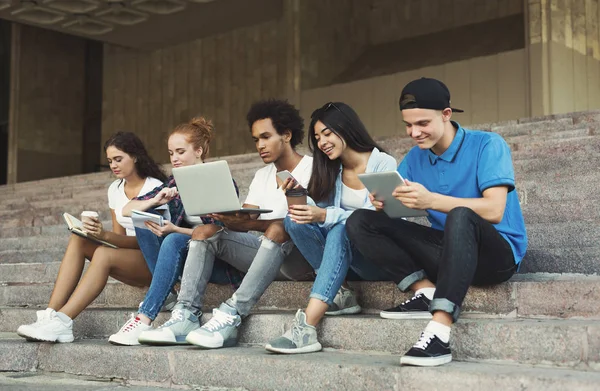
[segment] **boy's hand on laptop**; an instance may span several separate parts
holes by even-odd
[[[145,224],[148,229],[157,236],[160,237],[166,236],[168,234],[174,232],[176,232],[176,226],[169,221],[164,220],[162,227],[155,223],[150,221],[146,221]]]
[[[310,205],[290,205],[288,209],[288,214],[291,220],[299,224],[322,223],[325,221],[326,215],[326,211],[325,209]]]
[[[227,228],[234,231],[245,232],[249,230],[246,224],[251,220],[250,215],[245,213],[236,213],[234,214],[226,214],[228,215],[220,214],[210,214],[209,216],[216,220],[222,222],[225,226]]]
[[[432,205],[434,201],[435,194],[429,191],[421,184],[405,180],[405,185],[398,186],[393,192],[392,195],[406,206],[410,208],[422,210],[427,209],[432,209]]]
[[[177,196],[178,194],[177,188],[164,188],[153,198],[153,202],[155,206],[159,206],[163,205],[167,203]]]
[[[379,201],[375,199],[375,195],[371,193],[369,195],[369,199],[371,203],[375,208],[376,211],[382,211],[384,206],[383,201]]]

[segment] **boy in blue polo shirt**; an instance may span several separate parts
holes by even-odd
[[[392,219],[382,212],[383,203],[371,199],[377,211],[356,210],[346,223],[349,239],[365,257],[387,272],[402,291],[413,290],[415,296],[396,307],[381,312],[382,318],[397,319],[432,319],[422,333],[418,341],[401,359],[401,365],[436,366],[450,362],[452,358],[449,346],[450,327],[458,318],[462,303],[470,285],[488,286],[506,281],[514,274],[526,251],[527,237],[515,185],[514,173],[509,147],[499,134],[464,129],[457,122],[451,121],[452,113],[463,111],[450,108],[450,93],[443,83],[435,79],[421,78],[406,85],[402,91],[399,103],[408,134],[417,144],[405,156],[398,169],[406,183],[395,189],[393,196],[409,207],[428,211],[431,228],[401,219]]]

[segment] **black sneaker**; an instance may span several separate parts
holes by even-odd
[[[452,357],[449,343],[445,343],[438,338],[435,334],[427,331],[423,331],[419,340],[400,360],[400,365],[426,366],[429,367],[442,365],[452,361]]]
[[[423,294],[418,294],[395,307],[380,312],[380,317],[388,319],[431,319],[432,315],[429,311],[430,300]]]

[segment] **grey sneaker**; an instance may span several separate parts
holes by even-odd
[[[334,299],[332,304],[329,307],[325,315],[335,316],[338,315],[344,315],[355,314],[360,313],[362,309],[358,302],[353,290],[341,287]]]
[[[186,340],[191,344],[205,348],[218,348],[236,346],[238,338],[238,329],[241,323],[241,318],[235,309],[223,302],[218,309],[213,309],[213,317],[205,324],[200,328],[188,334]]]
[[[307,353],[320,351],[322,348],[321,344],[318,342],[316,328],[306,323],[306,315],[302,310],[298,310],[291,328],[279,338],[273,340],[265,346],[266,350],[273,352],[288,354]]]
[[[172,312],[170,319],[162,325],[156,329],[145,331],[139,335],[138,340],[141,344],[159,345],[188,344],[186,338],[189,333],[199,328],[200,326],[199,318],[191,312],[191,311],[180,306],[177,306]]]

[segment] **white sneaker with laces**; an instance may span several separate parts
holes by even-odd
[[[40,310],[36,312],[37,320],[33,323],[19,326],[17,330],[18,335],[25,338],[30,339],[27,335],[31,333],[34,329],[47,322],[51,317],[51,315],[55,313],[55,310],[51,309],[52,308],[48,308],[44,310]]]
[[[199,319],[190,310],[179,307],[172,310],[171,318],[160,327],[143,332],[139,335],[138,340],[141,344],[158,345],[185,344],[189,344],[186,340],[187,335],[192,331],[198,329],[200,326]]]
[[[37,341],[50,342],[68,343],[74,340],[72,329],[73,321],[71,320],[65,322],[58,317],[56,312],[50,312],[47,319],[40,323],[36,327],[32,327],[21,329],[20,335],[28,339]]]
[[[130,318],[122,327],[117,333],[113,334],[109,337],[109,342],[116,345],[131,346],[140,345],[138,338],[142,332],[152,329],[152,326],[144,324],[141,320],[132,313]]]
[[[218,348],[236,346],[238,338],[238,329],[241,323],[241,319],[236,310],[223,302],[218,309],[213,309],[213,316],[208,322],[198,329],[191,331],[187,336],[185,340],[191,344],[205,348]]]

